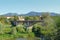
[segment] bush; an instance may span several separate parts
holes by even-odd
[[[35,36],[33,32],[29,33],[28,32],[28,37],[33,38],[31,37],[35,37]]]
[[[24,33],[25,32],[24,27],[23,25],[18,25],[16,29],[17,29],[18,32],[20,32]]]
[[[11,30],[10,26],[5,25],[4,30],[3,28],[4,33],[9,33],[7,34],[11,33]]]
[[[0,34],[4,34],[3,29],[4,28],[2,23],[0,21]]]

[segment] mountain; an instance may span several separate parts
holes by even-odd
[[[14,13],[8,13],[6,14],[2,15],[4,16],[18,16],[20,14]]]
[[[40,12],[30,12],[24,15],[27,16],[39,16],[43,14]]]
[[[54,16],[59,15],[60,17],[60,14],[55,13],[43,12],[34,12],[32,11],[26,14],[23,14],[11,13],[4,14],[3,16],[40,16],[40,15],[48,13],[52,16]]]
[[[59,16],[60,14],[54,13],[50,13],[51,16]]]
[[[40,16],[40,15],[48,13],[52,16],[60,15],[60,14],[55,13],[43,12],[33,12],[33,11],[26,14],[20,16]]]

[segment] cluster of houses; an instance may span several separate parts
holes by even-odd
[[[22,21],[26,21],[25,20],[23,16],[18,16],[18,20]],[[15,17],[13,16],[7,16],[6,18],[8,19],[13,18]],[[38,16],[41,18],[42,20],[42,16]]]
[[[22,21],[26,20],[22,17],[24,16],[18,16],[18,20]],[[12,16],[8,17],[10,16],[5,17],[8,19],[13,18],[15,17]]]

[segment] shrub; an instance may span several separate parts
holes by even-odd
[[[18,25],[16,29],[17,29],[18,32],[23,32],[21,33],[25,32],[24,27],[23,25]]]

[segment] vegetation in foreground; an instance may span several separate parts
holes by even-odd
[[[44,22],[39,23],[35,23],[35,24],[31,26],[33,26],[30,30],[29,26],[27,29],[25,26],[26,25],[20,24],[14,27],[12,27],[9,21],[6,20],[14,20],[12,19],[6,19],[5,17],[1,17],[0,20],[0,40],[6,40],[16,38],[28,38],[33,37],[31,38],[37,37],[41,38],[41,40],[43,39],[48,40],[60,40],[59,36],[60,38],[60,30],[59,32],[60,28],[60,16],[52,16],[46,15],[42,15],[44,18]],[[26,21],[27,20],[39,20],[39,17],[32,17],[28,16],[30,17],[24,17]],[[16,20],[19,19],[15,16],[14,16]]]

